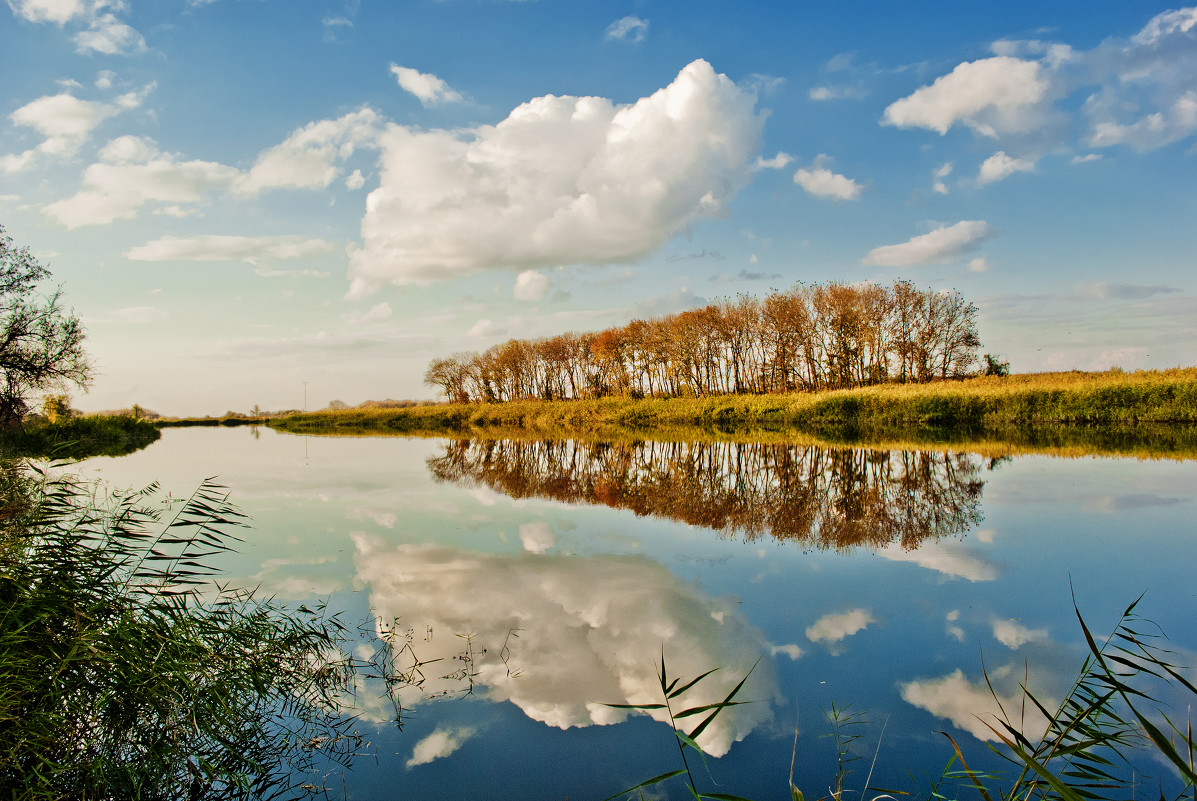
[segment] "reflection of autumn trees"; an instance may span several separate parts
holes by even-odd
[[[717,442],[584,443],[572,441],[457,440],[446,445],[444,454],[428,460],[435,479],[470,485],[482,485],[516,498],[539,497],[575,503],[597,503],[741,534],[749,540],[765,535],[818,548],[844,549],[860,545],[880,547],[894,542],[911,549],[923,540],[962,533],[981,519],[979,505],[983,486],[980,457],[964,454]]]
[[[424,381],[439,388],[454,402],[604,397],[615,395],[707,396],[716,394],[782,392],[871,385],[888,381],[923,381],[964,375],[974,362],[980,343],[976,327],[977,308],[955,292],[920,290],[906,280],[892,286],[831,284],[799,287],[767,296],[763,301],[746,295],[675,314],[634,322],[600,332],[569,333],[538,340],[510,340],[481,353],[461,353],[431,361]]]

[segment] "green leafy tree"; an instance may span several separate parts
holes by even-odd
[[[63,306],[60,287],[46,297],[38,293],[38,284],[49,277],[50,272],[32,256],[27,247],[16,247],[0,225],[0,427],[8,428],[17,425],[29,410],[29,400],[36,395],[61,391],[73,386],[86,389],[92,377],[92,366],[84,350],[85,332],[78,317]]]
[[[987,353],[983,357],[985,363],[982,371],[982,375],[1003,377],[1009,375],[1010,369],[1010,364],[1008,360],[1002,360],[1000,357]]]

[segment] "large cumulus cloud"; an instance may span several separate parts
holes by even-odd
[[[645,255],[700,218],[718,215],[749,177],[765,118],[755,110],[755,97],[699,59],[684,68],[670,85],[630,105],[621,106],[599,97],[544,96],[524,103],[498,124],[461,131],[424,131],[393,124],[381,135],[381,185],[369,195],[362,227],[362,245],[350,253],[351,296],[360,297],[386,284],[423,284],[496,268],[529,269],[571,263],[599,263],[628,260]]]
[[[482,554],[434,545],[389,545],[380,539],[355,534],[357,580],[370,589],[370,605],[381,621],[397,620],[416,634],[411,649],[424,664],[425,686],[400,690],[403,706],[466,687],[460,671],[465,633],[471,634],[475,687],[494,701],[510,701],[530,718],[558,728],[618,723],[629,713],[604,704],[661,702],[656,668],[663,649],[670,675],[692,678],[713,667],[723,668],[688,692],[682,700],[690,704],[720,702],[768,647],[763,634],[744,619],[733,601],[708,598],[697,587],[680,581],[664,567],[640,556],[580,557],[528,552],[511,555]],[[698,740],[707,753],[719,756],[772,715],[769,700],[779,695],[770,658],[759,663],[740,696],[760,701],[725,710]],[[411,652],[399,653],[400,668],[411,668]],[[654,718],[669,720],[663,709]]]

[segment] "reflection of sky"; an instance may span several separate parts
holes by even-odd
[[[888,720],[874,784],[907,787],[907,771],[935,770],[949,758],[937,729],[948,730],[983,767],[988,752],[968,735],[987,736],[978,719],[996,711],[982,674],[982,655],[1002,702],[1012,702],[1024,675],[1045,698],[1061,698],[1086,653],[1072,608],[1073,595],[1094,632],[1107,633],[1126,604],[1146,590],[1140,611],[1158,621],[1182,654],[1197,649],[1190,570],[1196,551],[1191,511],[1197,495],[1197,463],[1021,457],[984,473],[983,522],[978,530],[907,551],[896,547],[848,554],[810,552],[770,541],[743,542],[704,529],[600,507],[579,507],[433,483],[423,461],[444,448],[439,440],[299,438],[242,429],[165,430],[163,440],[131,458],[89,460],[82,469],[124,487],[160,480],[175,496],[188,493],[205,477],[217,475],[254,520],[243,547],[228,563],[232,576],[285,598],[327,598],[333,607],[364,617],[371,605],[417,630],[413,647],[421,657],[451,653],[467,632],[488,652],[478,660],[480,702],[420,703],[406,730],[379,746],[380,761],[349,775],[399,796],[458,796],[500,772],[514,749],[530,763],[520,772],[560,778],[562,797],[578,787],[600,798],[674,766],[647,758],[665,727],[614,722],[620,714],[600,704],[649,700],[662,645],[671,673],[692,676],[712,666],[737,679],[763,653],[755,699],[707,745],[726,754],[713,768],[725,792],[770,798],[778,785],[760,767],[788,768],[795,731],[770,700],[783,696],[796,710],[800,732],[795,780],[807,792],[822,792],[833,769],[822,712],[832,703],[868,712],[873,725],[862,749],[875,749],[881,721]],[[511,627],[522,628],[510,651],[511,678],[497,653]],[[596,759],[620,766],[601,782],[592,775]],[[542,794],[523,786],[507,789],[527,797]],[[566,757],[585,744],[587,759]]]
[[[663,649],[669,674],[687,680],[716,665],[724,668],[682,698],[689,706],[716,703],[726,696],[767,646],[762,633],[747,622],[731,601],[710,599],[692,585],[678,580],[664,567],[641,556],[570,557],[540,553],[484,554],[433,545],[389,545],[379,537],[356,536],[357,583],[369,588],[371,607],[382,620],[397,619],[417,633],[412,651],[420,661],[442,660],[424,671],[428,679],[419,692],[408,691],[403,704],[412,707],[420,698],[462,689],[462,679],[451,674],[461,668],[462,632],[471,634],[473,668],[489,699],[512,702],[531,718],[557,728],[614,724],[626,719],[627,712],[604,705],[661,703],[657,656]],[[705,751],[720,756],[772,714],[768,700],[778,694],[770,664],[760,664],[745,689],[746,696],[767,701],[726,710],[699,740]],[[659,709],[652,716],[667,722],[668,713]],[[406,673],[412,660],[400,666]]]

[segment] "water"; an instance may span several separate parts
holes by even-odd
[[[1020,681],[1050,700],[1062,697],[1087,652],[1072,601],[1095,631],[1107,632],[1125,606],[1146,591],[1140,610],[1163,627],[1181,664],[1197,663],[1193,558],[1197,551],[1197,463],[1028,456],[999,461],[968,454],[881,452],[716,444],[587,445],[388,438],[309,438],[242,429],[166,429],[160,442],[128,458],[88,460],[81,470],[122,488],[159,481],[175,495],[187,494],[205,477],[218,476],[254,523],[243,548],[224,563],[230,580],[291,601],[326,600],[349,620],[395,621],[403,646],[396,666],[424,679],[399,693],[404,725],[397,731],[388,701],[363,694],[362,729],[375,746],[348,774],[328,777],[333,792],[353,798],[456,798],[499,797],[600,799],[679,765],[668,726],[606,705],[658,702],[657,673],[663,653],[669,674],[686,678],[721,668],[694,690],[694,702],[715,702],[752,669],[741,697],[755,702],[724,712],[703,736],[713,782],[699,766],[700,789],[759,798],[784,798],[797,731],[794,781],[812,799],[826,794],[837,767],[827,714],[835,707],[851,717],[847,789],[860,792],[871,769],[873,786],[923,791],[952,755],[949,732],[975,766],[1001,766],[985,746],[996,705],[981,672],[1015,715]],[[1139,768],[1171,782],[1170,770],[1154,761]]]

